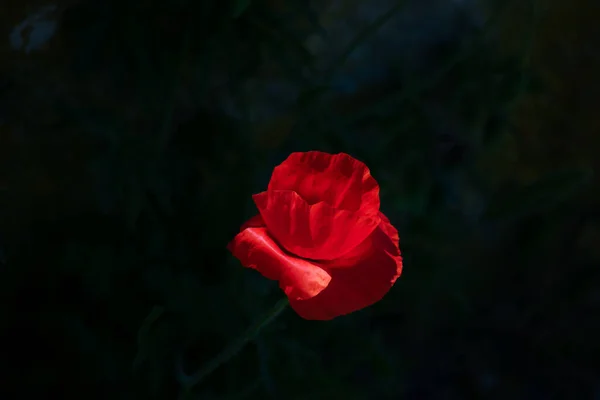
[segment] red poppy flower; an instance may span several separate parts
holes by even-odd
[[[328,320],[369,306],[380,300],[389,290],[401,273],[402,267],[398,232],[380,211],[379,188],[366,165],[344,153],[334,155],[316,151],[302,153],[293,153],[281,164],[275,168],[266,191],[252,196],[260,214],[247,221],[228,247],[244,266],[255,269],[269,279],[276,280],[289,299],[291,307],[303,318],[314,320]]]

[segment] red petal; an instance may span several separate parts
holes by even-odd
[[[260,226],[260,216],[253,218],[244,225],[243,229],[227,247],[233,254],[246,267],[256,269],[267,278],[278,281],[282,289],[291,300],[298,300],[307,299],[315,296],[325,289],[331,280],[331,277],[327,270],[316,264],[293,256],[287,253],[271,238],[264,225]]]
[[[251,218],[243,224],[241,228],[240,227],[240,232],[246,229],[246,228],[257,227],[264,227],[266,226],[260,214]]]
[[[297,256],[315,260],[331,260],[339,258],[353,249],[365,240],[378,226],[380,219],[378,213],[372,216],[352,211],[336,209],[324,202],[310,205],[295,192],[275,190],[260,193],[252,196],[270,233],[284,249]]]
[[[289,190],[294,191],[310,205],[323,201],[337,209],[356,211],[360,209],[361,213],[373,216],[379,211],[380,204],[379,197],[379,187],[366,165],[347,154],[341,153],[334,155],[317,151],[293,153],[281,164],[275,168],[268,186],[268,191],[275,190]]]
[[[321,291],[317,296],[303,300],[290,300],[291,307],[302,317],[311,320],[328,320],[369,306],[377,302],[388,292],[402,272],[402,259],[400,254],[397,230],[393,227],[385,216],[381,213],[381,222],[379,226],[367,240],[343,259],[322,264],[330,269],[331,281],[325,290]],[[333,268],[337,266],[344,266],[348,268]]]

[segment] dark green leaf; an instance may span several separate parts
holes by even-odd
[[[140,366],[146,359],[148,355],[148,343],[149,339],[150,331],[152,327],[160,317],[164,314],[165,308],[161,306],[155,306],[150,312],[144,321],[138,332],[137,341],[138,346],[138,350],[135,358],[133,364],[133,369],[137,370]]]

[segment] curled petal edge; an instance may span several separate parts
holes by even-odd
[[[310,205],[295,192],[286,190],[276,190],[259,193],[252,197],[269,231],[281,246],[291,253],[299,257],[315,260],[335,260],[350,252],[372,234],[380,222],[379,212],[366,214],[345,210],[338,210],[326,203],[322,202]]]

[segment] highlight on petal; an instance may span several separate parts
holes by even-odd
[[[341,257],[362,243],[378,227],[380,220],[379,215],[364,215],[359,212],[336,209],[325,202],[321,202],[310,205],[294,191],[284,190],[274,190],[255,194],[253,198],[270,234],[284,249],[297,256],[314,260],[332,260]]]
[[[326,288],[331,280],[331,276],[327,270],[317,264],[294,256],[287,253],[272,239],[264,225],[260,226],[260,216],[256,216],[246,223],[239,234],[235,236],[233,240],[227,247],[235,257],[239,259],[243,266],[255,269],[268,279],[279,281],[279,285],[291,301],[305,300],[316,296]]]
[[[318,151],[292,153],[281,165],[275,167],[267,190],[289,190],[294,191],[310,205],[323,201],[334,208],[351,211],[359,211],[363,214],[374,216],[379,210],[380,205],[378,184],[371,175],[369,169],[365,164],[345,153],[331,154]]]
[[[356,311],[371,305],[382,299],[385,294],[389,291],[402,271],[402,259],[399,248],[397,231],[385,216],[381,213],[381,223],[369,238],[351,253],[342,259],[322,264],[328,268],[332,280],[327,287],[316,296],[309,299],[297,300],[290,299],[290,305],[301,317],[311,320],[327,320]],[[335,268],[340,265],[351,264],[353,268]]]

